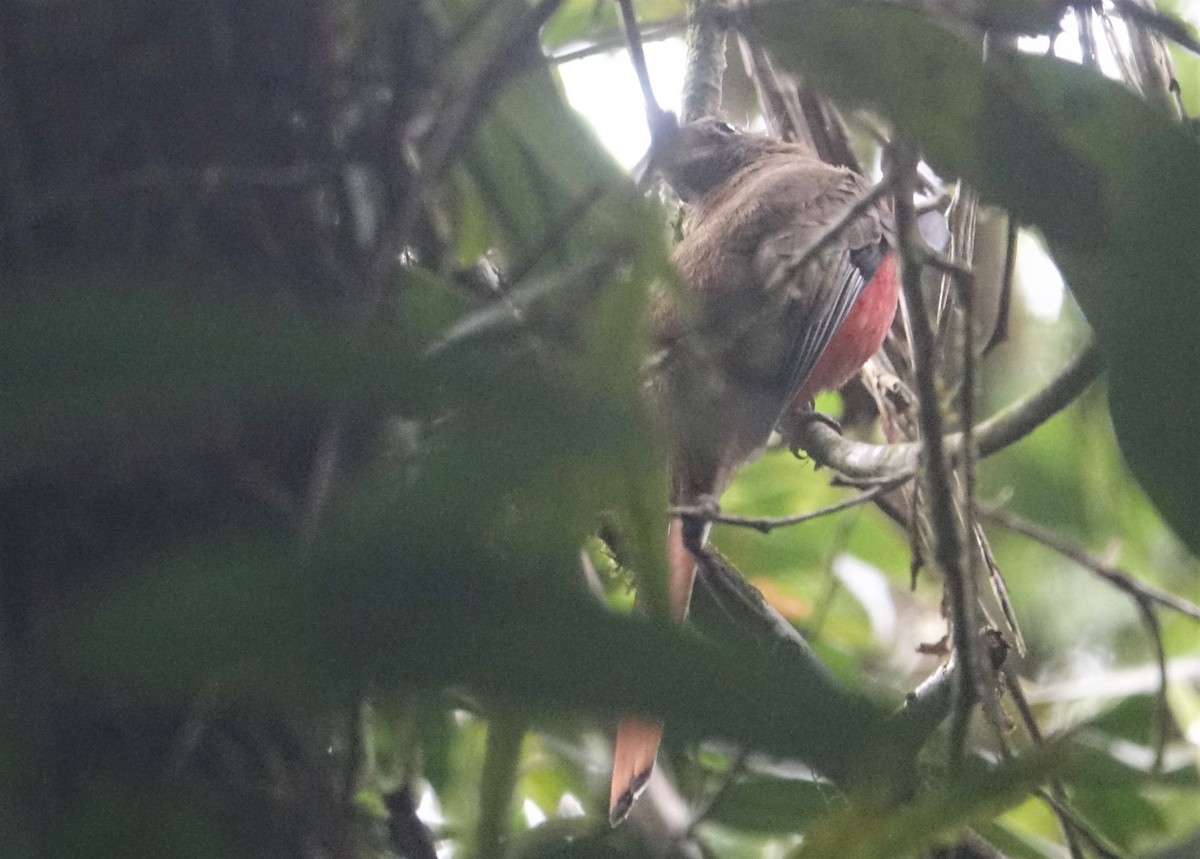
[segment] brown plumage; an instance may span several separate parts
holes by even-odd
[[[671,504],[688,507],[720,496],[737,470],[761,451],[780,416],[794,405],[808,404],[816,393],[844,385],[879,347],[894,316],[898,296],[895,264],[888,251],[891,218],[883,204],[869,207],[802,266],[788,265],[818,242],[870,188],[862,177],[848,170],[823,163],[801,146],[754,134],[741,134],[718,120],[706,119],[680,127],[662,144],[658,167],[681,198],[693,205],[688,233],[672,256],[688,291],[687,302],[664,301],[655,311],[655,334],[661,358],[652,386],[671,444],[669,468]],[[660,724],[630,717],[618,729],[609,811],[614,824],[624,817],[651,772],[661,733]],[[680,622],[686,614],[696,566],[689,547],[701,547],[706,535],[698,526],[675,518],[668,531],[669,597],[672,616]]]

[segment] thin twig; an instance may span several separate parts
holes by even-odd
[[[720,779],[716,785],[694,810],[685,833],[685,837],[689,838],[693,836],[697,827],[706,820],[716,807],[720,800],[732,786],[744,770],[748,755],[748,750],[742,748],[737,751],[736,756],[724,772],[720,774]]]
[[[1190,52],[1200,54],[1200,42],[1194,37],[1185,23],[1174,16],[1156,9],[1149,9],[1142,6],[1134,0],[1112,0],[1114,8],[1127,21],[1152,31],[1161,37],[1175,42]]]
[[[1156,696],[1154,719],[1152,725],[1152,746],[1154,754],[1152,768],[1153,773],[1158,774],[1163,770],[1166,745],[1170,728],[1170,710],[1167,698],[1169,682],[1167,660],[1160,621],[1153,605],[1142,596],[1134,599],[1153,646],[1159,677],[1158,690]]]
[[[935,729],[949,714],[953,700],[953,691],[958,682],[956,678],[959,663],[953,653],[949,660],[938,668],[907,695],[903,704],[891,717],[892,724],[903,724],[904,731],[896,734],[897,741],[903,743],[915,755]]]
[[[836,682],[826,665],[818,658],[805,638],[763,595],[745,576],[711,547],[705,547],[697,556],[697,571],[698,593],[744,634],[748,635],[768,652],[780,655],[792,661],[802,671],[829,681]]]
[[[504,281],[508,284],[517,284],[524,280],[537,265],[551,253],[560,249],[568,236],[584,219],[602,198],[604,193],[604,187],[598,184],[590,188],[576,200],[572,202],[564,213],[558,217],[538,243],[526,257],[514,264],[508,272]]]
[[[901,484],[912,477],[916,469],[910,472],[903,472],[898,474],[876,477],[866,477],[856,478],[838,474],[833,475],[830,480],[830,485],[838,487],[851,487],[861,489],[890,485],[897,483]]]
[[[1177,101],[1172,91],[1172,83],[1176,81],[1170,56],[1162,37],[1170,30],[1175,31],[1169,36],[1190,50],[1196,50],[1196,43],[1187,30],[1157,10],[1149,0],[1113,0],[1117,9],[1126,19],[1126,29],[1133,63],[1122,63],[1125,80],[1132,84],[1148,103],[1162,109],[1176,120],[1182,118],[1177,109]]]
[[[632,0],[617,0],[619,8],[631,63],[634,68],[642,93],[648,126],[653,141],[660,135],[664,120],[663,111],[654,94],[650,79],[637,20],[632,4]]]
[[[1108,44],[1110,55],[1115,59],[1120,70],[1120,77],[1135,91],[1141,91],[1139,77],[1130,60],[1128,53],[1123,44],[1121,35],[1117,33],[1112,16],[1101,14],[1102,27]],[[1129,28],[1123,28],[1127,33]]]
[[[1008,859],[1007,855],[1003,853],[974,830],[967,830],[963,835],[963,844],[971,849],[967,855],[980,857],[980,859]]]
[[[901,178],[895,200],[896,229],[902,258],[902,288],[909,315],[912,353],[919,409],[918,416],[925,445],[922,461],[934,540],[934,554],[942,573],[949,601],[952,642],[962,669],[957,672],[948,743],[948,757],[952,771],[956,770],[962,761],[971,714],[977,699],[975,661],[975,603],[962,564],[963,555],[943,435],[943,424],[936,384],[935,343],[921,285],[923,255],[917,235],[911,191],[917,163],[915,152],[903,146],[896,146],[893,167]]]
[[[554,65],[560,65],[588,58],[595,55],[611,53],[628,46],[627,37],[623,31],[619,34],[610,34],[598,36],[588,45],[548,56],[547,61]],[[640,26],[638,31],[641,44],[666,40],[678,35],[685,27],[684,19],[677,17],[652,24]]]
[[[966,279],[973,279],[973,272],[969,265],[953,259],[930,248],[922,243],[918,243],[914,249],[921,264],[938,270],[945,274]]]
[[[943,249],[951,253],[957,253],[956,242],[959,237],[958,232],[961,228],[961,223],[951,226],[952,222],[960,221],[968,192],[961,180],[954,183],[954,190],[949,196],[949,201],[943,216],[947,225],[947,243]],[[942,341],[949,338],[954,332],[953,328],[945,323],[954,293],[948,287],[948,278],[953,273],[943,269],[939,269],[943,275],[943,280],[939,291],[936,311],[934,316],[935,336],[938,340],[940,353]]]
[[[1162,635],[1161,624],[1154,608],[1156,604],[1179,612],[1195,620],[1200,620],[1200,606],[1139,581],[1128,574],[1105,563],[1069,540],[1009,512],[1001,510],[986,511],[985,518],[1013,531],[1031,538],[1073,561],[1111,584],[1129,596],[1134,602],[1154,648],[1159,680],[1154,727],[1154,771],[1162,769],[1169,727],[1170,713],[1166,698],[1169,681],[1166,655]]]
[[[800,106],[795,84],[789,79],[785,82],[782,75],[776,71],[762,46],[747,39],[744,34],[738,34],[738,44],[744,70],[754,85],[758,103],[772,135],[785,139],[797,141],[819,154],[814,137]]]
[[[1073,830],[1086,841],[1097,859],[1126,859],[1126,857],[1108,844],[1106,840],[1089,825],[1078,816],[1070,806],[1059,802],[1051,793],[1045,790],[1039,789],[1035,794],[1053,808],[1057,814],[1067,821]]]
[[[1012,531],[1022,534],[1050,548],[1135,598],[1149,601],[1180,613],[1200,622],[1200,605],[1138,580],[1123,571],[1104,562],[1068,539],[1008,511],[998,509],[980,510],[982,517]]]
[[[1020,684],[1020,680],[1014,669],[1006,664],[1000,671],[1008,692],[1016,707],[1025,731],[1034,745],[1043,745],[1044,739],[1036,718]],[[1061,780],[1053,777],[1049,782],[1050,795],[1057,801],[1048,805],[1059,822],[1071,859],[1083,859],[1083,854],[1076,836],[1073,818],[1064,813],[1060,809],[1069,808],[1068,798]]]
[[[961,383],[959,393],[959,408],[962,422],[960,454],[957,464],[961,470],[963,489],[961,504],[963,523],[962,535],[967,542],[966,551],[959,557],[964,563],[963,573],[969,589],[974,589],[977,581],[977,554],[972,543],[976,532],[976,468],[977,454],[974,437],[975,393],[975,370],[974,277],[970,270],[974,247],[975,197],[965,188],[961,189],[960,203],[965,209],[967,221],[963,229],[963,246],[953,248],[965,261],[951,260],[956,269],[942,268],[943,273],[953,282],[960,308],[961,324]],[[999,707],[991,694],[985,700],[984,712],[990,716],[993,711],[987,704],[996,703],[994,710],[999,715]],[[964,661],[964,666],[972,670],[975,664]]]
[[[893,490],[911,479],[912,475],[903,475],[874,486],[851,497],[815,510],[784,517],[747,517],[722,513],[717,509],[705,507],[682,507],[672,508],[668,511],[671,516],[693,516],[708,522],[752,529],[766,534],[776,528],[798,524],[848,509],[871,501],[881,494]]]
[[[1101,70],[1093,26],[1093,10],[1085,5],[1075,5],[1074,11],[1082,60],[1087,67],[1097,72]]]

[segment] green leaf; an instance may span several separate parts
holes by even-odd
[[[1015,829],[1002,821],[997,823],[987,823],[980,827],[980,834],[1001,851],[1003,855],[1012,859],[1061,859],[1063,852],[1061,844]]]
[[[950,778],[928,791],[911,803],[894,810],[873,807],[869,800],[854,801],[826,816],[807,832],[805,842],[795,856],[807,859],[894,859],[901,856],[916,855],[926,847],[953,839],[967,826],[990,819],[1021,801],[1029,791],[1063,763],[1062,752],[1047,748],[992,767],[977,764],[959,776]]]
[[[457,171],[454,176],[455,207],[457,240],[455,246],[455,253],[458,264],[465,267],[475,264],[490,248],[491,235],[486,215],[485,204],[479,191],[469,176],[461,171]]]
[[[117,855],[140,859],[171,857],[179,859],[223,859],[237,855],[227,833],[223,832],[215,809],[204,809],[204,800],[171,786],[153,782],[135,783],[128,772],[91,773],[68,795],[63,818],[54,829],[47,855],[100,859]]]
[[[830,785],[814,780],[789,780],[759,776],[751,776],[737,779],[723,789],[705,819],[744,831],[784,834],[800,831],[815,819],[830,811],[839,802],[837,789]]]

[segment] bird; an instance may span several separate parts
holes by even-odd
[[[849,214],[871,191],[867,179],[849,169],[825,163],[803,145],[737,129],[714,116],[672,125],[652,147],[653,165],[690,210],[688,230],[671,255],[681,286],[654,301],[650,316],[655,362],[648,387],[667,439],[669,503],[676,509],[713,506],[738,470],[760,454],[780,418],[793,413],[811,414],[814,395],[845,385],[882,345],[898,309],[899,283],[892,217],[886,200],[874,201]],[[625,818],[651,775],[662,733],[660,722],[628,716],[619,723],[614,749],[609,814],[613,826]],[[671,620],[682,623],[687,613],[699,553],[707,538],[708,525],[699,517],[679,516],[671,520],[667,531],[668,603]]]

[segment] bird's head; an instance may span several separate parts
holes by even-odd
[[[690,123],[667,125],[655,136],[653,164],[682,200],[693,202],[757,159],[786,149],[793,145],[780,142],[766,135],[741,132],[728,123],[711,116]]]

